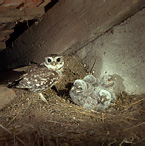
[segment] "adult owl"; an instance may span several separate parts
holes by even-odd
[[[47,103],[47,101],[44,97],[42,93],[42,91],[44,91],[53,86],[58,82],[61,80],[63,74],[62,74],[64,66],[64,60],[63,56],[59,56],[55,54],[53,54],[46,57],[45,58],[44,62],[41,63],[41,64],[33,66],[33,67],[20,77],[20,79],[16,81],[18,83],[14,86],[17,88],[28,89],[30,91],[39,93],[40,97],[43,101]]]

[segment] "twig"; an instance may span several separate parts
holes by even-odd
[[[98,118],[97,115],[91,114],[93,113],[85,112],[78,112],[82,114],[91,116],[95,118]]]
[[[14,146],[16,146],[16,139],[15,128],[14,131]]]
[[[126,139],[127,138],[123,139],[124,140],[120,142],[122,143],[119,144],[119,146],[123,146],[122,145]]]
[[[139,120],[131,117],[123,117],[123,118],[133,120],[137,121],[135,120]]]
[[[10,134],[13,134],[11,132],[2,125],[0,123],[0,127],[6,131]],[[15,137],[16,139],[20,141],[24,146],[25,144],[21,139],[16,136]]]
[[[113,141],[108,144],[108,146],[110,146],[118,141],[115,139]]]
[[[40,142],[38,138],[37,139],[37,146],[40,146]]]
[[[143,122],[135,126],[128,128],[127,128],[122,131],[126,131],[130,129],[138,127],[144,124],[145,124],[145,122]]]
[[[45,146],[45,143],[44,136],[42,136],[43,146]]]
[[[61,122],[49,120],[46,121],[59,124],[71,126],[73,125],[63,123]]]
[[[94,66],[96,62],[96,57],[95,60],[90,70],[90,73],[94,72],[93,71]]]
[[[12,120],[9,122],[7,126],[11,125],[11,124],[16,118],[17,116],[18,115],[14,116]]]
[[[102,146],[104,146],[104,142],[105,143],[104,141],[101,145]]]
[[[35,137],[33,142],[33,146],[34,146],[37,139],[37,134],[35,132]]]
[[[119,120],[120,123],[122,121],[128,124],[132,124],[131,123],[127,121],[122,119],[123,120]]]
[[[58,138],[55,139],[56,143],[56,146],[59,146]]]
[[[11,134],[11,132],[3,126],[0,124],[0,127],[6,131],[10,134]]]
[[[140,100],[133,103],[128,106],[130,107],[127,107],[128,109],[133,105],[138,103],[144,100],[145,100],[144,98]]]
[[[141,112],[145,112],[145,110],[140,110]]]
[[[104,116],[105,118],[105,114],[103,112],[102,115],[102,120],[104,124],[104,119],[105,119]]]

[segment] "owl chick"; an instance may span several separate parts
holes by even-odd
[[[90,110],[91,109],[98,111],[107,109],[110,105],[111,103],[114,99],[114,97],[112,97],[112,93],[113,94],[110,90],[111,87],[112,87],[112,83],[110,84],[109,84],[108,77],[110,80],[110,76],[103,76],[103,77],[100,82],[92,75],[86,75],[83,80],[75,80],[75,81],[71,90],[70,91],[70,96],[73,102],[78,105],[83,106],[85,108]],[[106,86],[106,84],[109,85],[110,85],[110,86]]]
[[[111,93],[109,91],[102,89],[102,87],[100,86],[96,86],[98,87],[95,87],[93,91],[90,95],[86,97],[84,102],[83,107],[84,107],[90,110],[91,109],[98,111],[102,111],[101,110],[103,111],[109,107],[111,103],[112,99]]]
[[[64,61],[63,56],[59,56],[54,54],[44,58],[46,59],[40,65],[36,65],[31,68],[28,72],[23,75],[22,75],[20,79],[16,81],[17,83],[16,88],[28,89],[30,91],[39,93],[40,97],[43,101],[47,103],[47,100],[46,100],[41,92],[47,90],[49,88],[50,88],[56,84],[62,77],[62,73],[64,66]]]
[[[97,95],[97,105],[95,109],[95,110],[99,111],[102,110],[106,110],[110,105],[112,100],[111,93],[107,91],[102,89],[102,90],[99,91]]]
[[[112,101],[116,101],[117,98],[116,97],[114,92],[115,82],[115,81],[112,75],[108,74],[105,74],[100,81],[99,88],[101,88],[110,92],[111,93]]]
[[[91,84],[82,80],[78,80],[80,79],[76,80],[75,81],[73,85],[73,86],[70,91],[70,95],[71,99],[75,104],[83,106],[85,103],[86,98],[93,92],[94,88]]]
[[[88,75],[83,78],[84,81],[89,83],[95,86],[98,86],[99,82],[100,81],[91,74]]]
[[[98,105],[98,100],[96,98],[92,98],[93,96],[92,97],[93,92],[91,95],[87,97],[83,106],[85,108],[90,110],[94,109],[92,110],[96,110],[96,108]]]
[[[113,76],[109,74],[105,74],[100,81],[100,85],[101,85],[106,88],[110,88],[114,86],[114,81]]]

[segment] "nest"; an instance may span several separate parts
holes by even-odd
[[[78,58],[73,56],[66,57],[66,63],[67,61],[65,72],[64,71],[65,76],[61,84],[57,85],[58,94],[55,90],[50,89],[44,93],[48,101],[48,104],[43,103],[38,97],[38,95],[27,91],[22,90],[14,89],[18,97],[0,111],[0,145],[34,145],[38,146],[43,145],[63,145],[67,146],[72,145],[93,145],[100,144],[104,145],[119,144],[121,145],[125,143],[141,143],[145,138],[145,99],[145,95],[135,96],[127,95],[126,93],[122,93],[118,96],[118,100],[107,110],[103,112],[88,111],[82,107],[76,105],[70,101],[69,91],[74,80],[79,78],[83,78],[87,73],[87,69],[83,66]]]

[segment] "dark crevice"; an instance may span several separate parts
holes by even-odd
[[[14,28],[14,33],[11,34],[9,40],[6,41],[6,46],[8,47],[12,47],[12,42],[13,42],[23,33],[34,23],[38,21],[37,19],[33,19],[35,20],[30,20],[22,22],[18,22]],[[59,0],[53,0],[45,6],[45,12],[46,12],[54,6]]]
[[[47,5],[45,7],[45,12],[46,12],[50,9],[58,2],[60,1],[58,0],[51,0],[51,2]]]
[[[12,47],[12,42],[16,40],[19,36],[27,30],[36,20],[30,20],[28,21],[20,22],[17,24],[16,25],[14,28],[14,32],[10,35],[10,37],[6,42],[6,46],[8,47]]]

